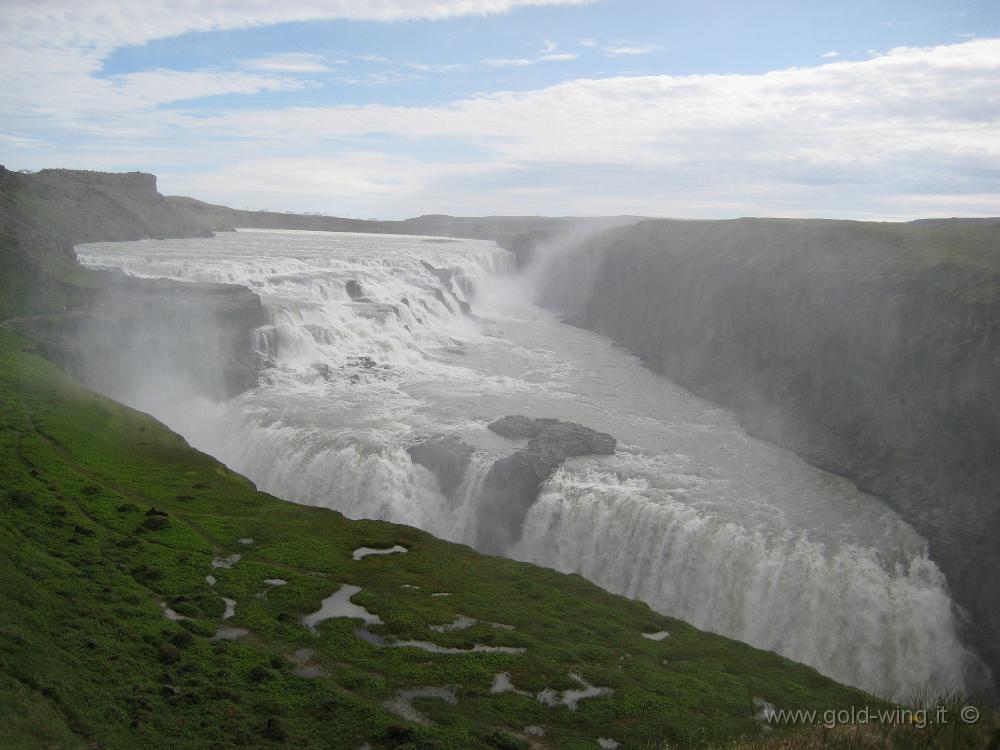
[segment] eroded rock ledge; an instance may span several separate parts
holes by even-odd
[[[612,455],[616,445],[616,438],[581,425],[552,418],[539,418],[511,415],[496,420],[489,425],[490,431],[512,440],[528,440],[527,445],[494,462],[478,489],[476,549],[493,554],[502,554],[520,535],[526,513],[537,498],[543,484],[567,458],[589,455]],[[453,436],[433,436],[409,448],[412,460],[434,473],[445,495],[453,500],[470,465],[474,449],[463,441]]]

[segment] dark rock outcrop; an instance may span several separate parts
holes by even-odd
[[[365,296],[360,284],[357,280],[351,279],[345,283],[345,289],[349,297],[353,300],[357,300]]]
[[[588,455],[608,455],[614,452],[616,440],[611,436],[577,424],[549,418],[536,418],[521,416],[506,416],[488,425],[490,429],[503,437],[528,440],[527,445],[494,462],[478,488],[476,548],[489,553],[502,554],[520,536],[525,515],[536,499],[543,484],[567,458]],[[412,461],[431,470],[437,478],[442,491],[447,497],[452,498],[463,480],[470,464],[473,448],[454,436],[434,436],[409,448]]]
[[[529,439],[527,446],[494,463],[482,484],[477,549],[496,554],[502,553],[520,536],[525,515],[537,498],[543,484],[567,458],[588,455],[608,455],[614,452],[616,440],[611,436],[577,424],[548,418],[533,418],[516,415],[498,419],[488,426],[497,434],[510,438]]]
[[[454,436],[435,436],[410,447],[408,451],[412,461],[428,469],[437,477],[441,490],[447,497],[452,498],[462,481],[470,462],[473,452],[473,448]]]
[[[510,439],[529,439],[528,450],[537,451],[543,449],[550,450],[563,458],[586,455],[612,455],[617,441],[611,436],[580,425],[551,418],[537,418],[515,415],[503,417],[493,422],[488,426],[490,430],[497,434]]]
[[[1000,369],[1000,228],[991,222],[899,225],[855,222],[740,219],[714,222],[649,221],[584,241],[572,252],[553,259],[543,275],[543,302],[564,313],[569,321],[607,335],[641,356],[648,365],[696,393],[733,409],[750,432],[791,449],[817,466],[853,478],[860,487],[884,498],[929,541],[932,555],[947,576],[954,598],[971,618],[966,636],[995,671],[1000,673],[1000,589],[993,578],[1000,567]]]

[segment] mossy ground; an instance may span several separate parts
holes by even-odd
[[[703,632],[651,611],[646,605],[609,594],[580,578],[473,552],[411,528],[373,521],[351,521],[336,512],[286,503],[263,493],[147,416],[84,390],[13,335],[0,332],[0,698],[0,747],[198,748],[286,744],[295,747],[528,747],[515,736],[530,724],[546,728],[539,747],[594,748],[596,737],[612,737],[627,747],[655,746],[666,740],[682,747],[758,736],[752,700],[758,696],[781,708],[826,709],[871,703],[870,698],[774,654]],[[353,600],[385,620],[372,631],[463,648],[475,643],[521,647],[525,653],[434,654],[414,648],[378,648],[355,635],[359,620],[329,619],[312,635],[300,618],[318,609],[321,601],[347,582],[363,589]],[[576,687],[569,673],[614,690],[611,696],[581,701],[577,711],[543,706],[532,695],[490,694],[493,678],[503,671],[525,692]],[[434,723],[424,727],[398,718],[382,707],[401,687],[448,686],[458,703],[419,698],[414,705]],[[298,648],[313,648],[326,677],[297,677],[289,658]],[[459,615],[513,626],[509,631],[483,625],[437,634],[429,626],[451,622]],[[408,553],[352,560],[355,547],[407,546]],[[210,640],[220,625],[245,628],[250,634],[233,642]],[[212,569],[212,559],[242,554],[233,568]],[[237,600],[236,617],[223,621],[223,596]],[[643,638],[640,633],[662,630],[672,634],[660,643]],[[162,604],[191,619],[177,622],[165,618]],[[151,507],[165,513],[166,522],[148,522]],[[283,578],[288,585],[268,588],[264,579]]]

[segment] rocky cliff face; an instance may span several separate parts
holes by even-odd
[[[254,344],[253,330],[267,321],[259,297],[246,288],[234,285],[202,283],[193,284],[131,278],[120,274],[109,274],[110,278],[81,315],[75,315],[50,328],[42,320],[35,324],[36,337],[43,352],[85,383],[104,394],[127,403],[136,403],[144,389],[171,387],[179,393],[197,393],[220,401],[255,387],[260,363]]]
[[[542,301],[566,313],[570,321],[608,335],[641,356],[648,364],[696,393],[734,409],[750,431],[797,452],[815,465],[852,478],[863,488],[886,499],[929,540],[932,553],[948,577],[955,598],[969,616],[968,638],[996,673],[1000,673],[1000,589],[993,580],[1000,563],[1000,227],[991,224],[902,225],[817,221],[742,220],[719,222],[648,222],[602,234],[545,263]]]
[[[3,262],[5,287],[0,290],[0,314],[7,326],[31,330],[39,350],[105,393],[118,393],[137,373],[170,371],[197,387],[196,391],[215,398],[233,395],[255,384],[257,364],[252,343],[252,330],[265,321],[259,297],[242,287],[217,284],[191,284],[128,278],[121,274],[86,270],[77,263],[72,247],[80,242],[142,239],[146,237],[185,237],[212,234],[208,224],[172,207],[156,190],[156,177],[142,173],[115,174],[49,169],[29,176],[0,169],[0,258]]]
[[[22,189],[49,223],[71,239],[74,244],[101,241],[120,241],[153,238],[211,236],[213,230],[227,227],[169,201],[157,191],[156,176],[146,173],[111,173],[56,169],[48,169],[21,178]]]

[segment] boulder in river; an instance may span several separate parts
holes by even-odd
[[[577,424],[550,418],[540,418],[512,415],[496,420],[488,428],[503,437],[528,440],[527,445],[494,462],[482,482],[477,503],[479,509],[476,547],[482,551],[497,554],[503,553],[520,535],[526,513],[537,498],[542,485],[567,458],[588,455],[612,455],[616,444],[615,437]],[[468,469],[474,449],[459,438],[452,436],[435,436],[409,448],[411,459],[434,473],[444,494],[452,499]]]

